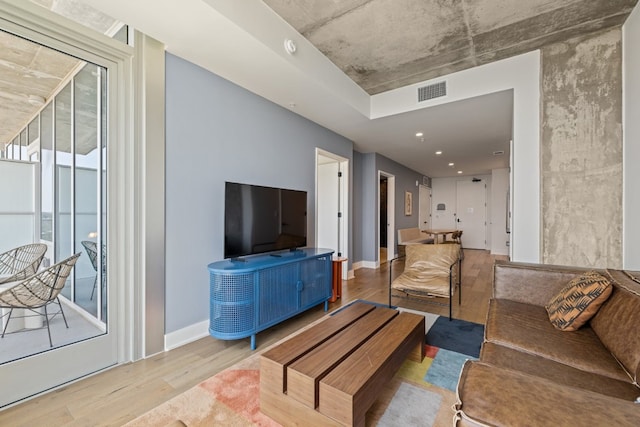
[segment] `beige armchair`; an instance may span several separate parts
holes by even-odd
[[[47,250],[46,244],[35,243],[21,246],[10,250],[0,254],[0,284],[24,279],[36,273]]]
[[[9,309],[1,338],[4,338],[10,320],[11,320],[14,309],[25,309],[33,313],[15,317],[44,316],[49,336],[50,346],[53,348],[49,323],[56,315],[61,314],[67,328],[69,327],[58,297],[64,286],[80,254],[80,252],[23,280],[5,284],[0,293],[0,308]],[[48,310],[49,304],[57,304],[59,310],[50,316]],[[43,308],[43,313],[39,312],[39,308]]]
[[[403,273],[392,281],[392,265],[390,269],[389,305],[391,306],[392,296],[417,298],[422,301],[443,305],[434,298],[443,298],[448,299],[449,311],[449,318],[452,318],[452,305],[451,301],[457,285],[458,289],[459,305],[461,301],[461,268],[460,245],[456,243],[443,245],[409,245],[406,249],[405,265]]]

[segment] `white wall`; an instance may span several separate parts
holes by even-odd
[[[506,231],[506,225],[507,215],[506,211],[507,205],[507,194],[509,187],[509,168],[492,170],[491,191],[492,196],[490,201],[491,211],[490,221],[491,227],[491,253],[497,255],[509,255],[509,248],[507,244],[509,240],[509,235]]]
[[[638,212],[640,212],[640,192],[637,187],[640,180],[640,169],[637,164],[640,159],[640,99],[640,52],[640,8],[636,6],[623,27],[623,139],[624,151],[623,178],[624,182],[623,197],[624,208],[623,219],[623,268],[633,270],[640,270],[640,221],[638,221]]]
[[[460,181],[469,181],[473,178],[479,178],[487,185],[486,190],[486,201],[487,205],[486,216],[487,219],[486,248],[492,248],[493,236],[491,225],[493,212],[492,197],[493,192],[492,185],[492,175],[476,175],[472,177],[471,176],[440,178],[432,178],[432,228],[436,229],[451,228],[456,228],[456,207],[457,196],[456,183]],[[437,211],[438,204],[445,204],[446,210]]]
[[[316,147],[351,161],[354,143],[320,126],[309,121],[174,55],[166,54],[166,231],[166,307],[165,330],[168,346],[206,334],[209,317],[209,281],[208,264],[224,258],[224,197],[225,181],[237,182],[307,191],[307,245],[315,246],[315,185]]]

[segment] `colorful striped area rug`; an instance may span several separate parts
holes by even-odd
[[[422,363],[406,361],[392,380],[380,392],[380,396],[367,414],[366,426],[451,426],[454,414],[452,407],[456,400],[455,389],[464,360],[477,358],[485,329],[482,325],[420,312],[400,308],[398,309],[424,315],[426,320],[425,343],[426,357]],[[266,348],[257,352],[246,359],[223,371],[128,423],[127,427],[168,426],[256,426],[275,427],[280,425],[259,411],[259,356]]]

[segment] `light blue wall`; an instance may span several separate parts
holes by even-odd
[[[191,63],[167,53],[166,62],[166,317],[165,332],[169,333],[209,319],[209,280],[207,264],[223,258],[224,181],[232,181],[308,191],[308,246],[314,246],[315,154],[316,146],[349,159],[354,155],[352,142],[328,130]]]
[[[397,254],[397,229],[418,227],[418,203],[419,199],[416,181],[422,183],[423,175],[383,156],[376,153],[358,154],[361,171],[360,191],[362,203],[360,209],[362,228],[362,235],[354,237],[361,247],[353,250],[355,254],[361,254],[362,258],[356,261],[377,262],[379,257],[378,248],[379,222],[378,193],[378,172],[382,171],[395,177],[395,235],[396,245],[394,249]],[[404,210],[404,199],[406,190],[412,192],[413,197],[412,216],[406,216]]]
[[[356,191],[351,191],[352,197],[352,205],[353,218],[352,237],[350,240],[352,251],[352,260],[359,261],[363,260],[362,246],[363,226],[363,195],[361,190],[363,187],[363,155],[355,150],[353,153],[353,188],[358,190]],[[359,236],[358,240],[354,237]]]
[[[356,261],[375,261],[377,258],[377,220],[378,212],[377,195],[378,191],[377,176],[377,172],[375,168],[375,153],[362,154],[361,168],[361,187],[360,191],[362,204],[360,209],[361,213],[361,225],[362,234],[353,238],[360,243],[361,248],[360,251],[362,258]]]

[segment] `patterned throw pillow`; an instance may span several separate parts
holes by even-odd
[[[612,286],[608,279],[604,277],[596,271],[590,271],[573,279],[555,296],[550,301],[545,307],[548,313],[551,322],[555,328],[564,331],[574,331],[578,329],[588,321],[598,310],[611,294],[612,290]]]

